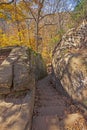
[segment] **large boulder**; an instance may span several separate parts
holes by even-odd
[[[30,130],[31,128],[32,117],[34,104],[35,92],[35,85],[36,77],[40,77],[41,77],[41,72],[43,77],[44,76],[43,72],[46,72],[46,68],[44,68],[43,61],[41,57],[38,57],[38,54],[34,54],[34,51],[31,51],[29,48],[25,47],[12,47],[10,51],[11,51],[10,53],[2,63],[0,66],[0,130]],[[36,74],[36,70],[38,70],[37,72]],[[7,48],[6,51],[8,50]],[[36,78],[38,79],[40,78]]]
[[[33,88],[34,85],[35,87],[35,77],[33,73],[33,69],[32,71],[33,68],[31,68],[30,63],[32,59],[29,59],[29,57],[27,53],[28,48],[24,47],[16,47],[14,48],[13,48],[9,55],[3,62],[0,66],[0,93],[3,94],[11,93],[15,91],[30,90],[34,89]]]
[[[59,43],[58,43],[53,52],[53,60],[52,62],[54,71],[56,78],[56,79],[60,80],[61,83],[64,89],[69,95],[71,97],[75,100],[80,102],[87,106],[87,22],[83,22],[77,29],[74,28],[70,30],[64,35]]]
[[[13,47],[8,57],[4,60],[0,66],[0,129],[3,130],[30,130],[31,128],[32,117],[34,104],[35,90],[35,77],[33,73],[33,71],[30,65],[32,59],[29,59],[28,52],[27,54],[28,48],[24,47]]]

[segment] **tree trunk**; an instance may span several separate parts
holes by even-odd
[[[39,22],[37,20],[36,25],[36,50],[38,53],[38,43],[39,31]]]
[[[14,5],[15,15],[15,19],[17,27],[18,34],[18,38],[20,42],[22,41],[21,38],[20,31],[21,33],[20,28],[18,18],[17,12],[16,1],[16,0],[14,1]]]

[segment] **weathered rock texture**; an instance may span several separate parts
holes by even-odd
[[[35,93],[34,95],[35,90],[34,89],[31,91],[24,92],[22,93],[20,92],[13,95],[11,95],[5,98],[2,98],[2,100],[0,100],[0,129],[3,130],[30,130],[31,126],[32,118],[33,109],[34,105],[34,99]]]
[[[7,59],[6,58],[9,54],[11,50],[11,48],[6,49],[8,48],[3,48],[5,49],[0,49],[0,64],[5,60],[3,59]]]
[[[38,80],[46,76],[47,74],[46,64],[45,63],[41,55],[42,54],[36,53],[33,51],[29,49],[28,53],[29,51],[29,58],[33,60],[31,60],[31,65],[29,66],[32,66],[34,71],[36,81],[37,80]]]
[[[38,69],[38,73],[39,72],[39,68],[35,68],[36,64],[37,56],[35,57],[34,53],[27,48],[25,47],[15,47],[14,49],[13,47],[8,57],[4,60],[0,66],[0,130],[30,130],[31,126],[32,116],[34,104],[35,88],[35,77],[36,77],[35,73],[36,69]],[[42,61],[40,59],[39,61],[40,63],[40,60],[42,65]],[[37,72],[37,76],[39,75]],[[43,67],[42,68],[43,70]]]
[[[47,75],[46,65],[45,64],[40,54],[38,54],[35,59],[35,74],[36,80],[37,80],[41,79]]]
[[[77,29],[74,29],[74,28],[69,31],[63,36],[61,41],[57,45],[54,50],[53,55],[53,61],[52,61],[54,72],[56,76],[60,81],[63,87],[72,98],[79,101],[84,104],[87,105],[87,22],[83,22]]]

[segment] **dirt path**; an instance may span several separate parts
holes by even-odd
[[[36,95],[34,113],[33,119],[32,130],[65,130],[65,127],[64,120],[67,114],[76,113],[80,111],[72,104],[70,100],[63,96],[59,94],[59,92],[54,88],[52,86],[49,81],[49,76],[40,81],[38,83],[36,91]],[[68,129],[71,130],[73,129]],[[77,130],[76,128],[75,130]],[[85,128],[84,130],[86,130]]]

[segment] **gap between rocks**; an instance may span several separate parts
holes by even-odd
[[[80,127],[81,129],[82,130],[84,127],[84,130],[87,130],[86,123],[84,126],[85,119],[84,119],[82,115],[82,111],[75,106],[71,100],[66,97],[62,95],[54,88],[50,82],[51,78],[51,76],[50,75],[45,78],[39,81],[37,85],[36,91],[35,102],[34,111],[33,115],[32,130],[73,130],[74,127],[76,128],[74,129],[77,130],[77,126],[78,128]],[[74,126],[74,125],[76,121],[78,121],[77,122],[76,126]],[[81,125],[79,126],[79,122],[84,125]]]

